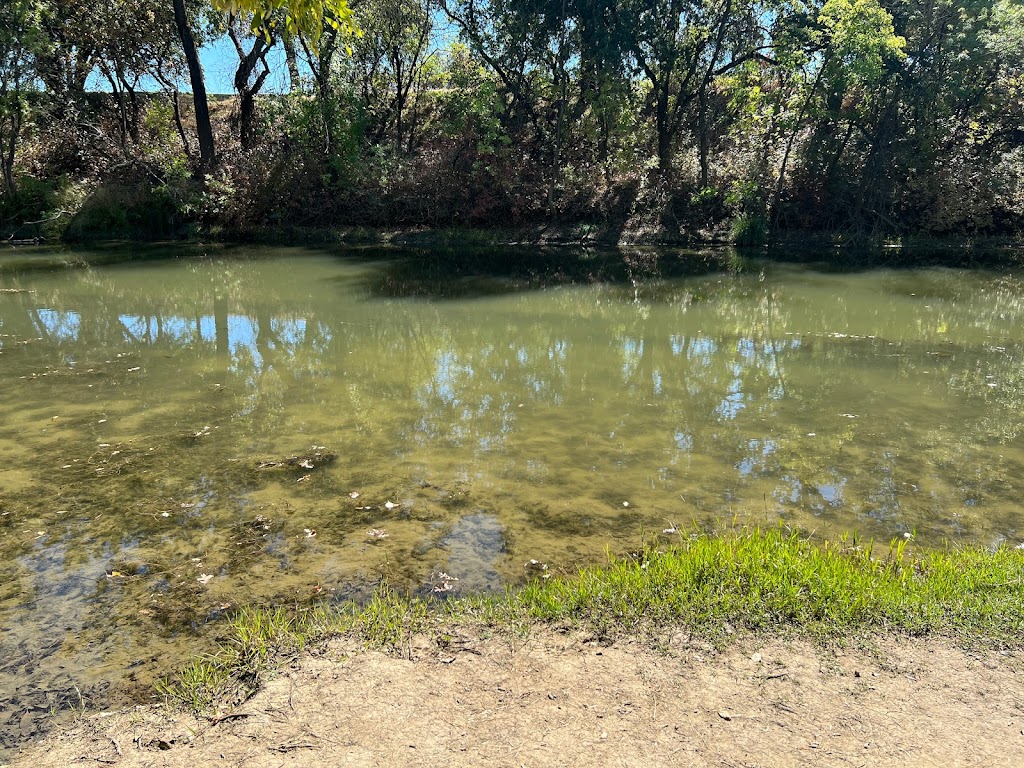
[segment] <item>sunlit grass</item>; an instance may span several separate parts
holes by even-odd
[[[821,641],[882,632],[947,636],[958,642],[1011,647],[1024,645],[1024,552],[1013,549],[956,549],[909,554],[905,539],[880,549],[848,539],[822,543],[782,529],[736,531],[721,535],[694,535],[665,550],[650,549],[568,577],[536,581],[500,596],[472,596],[435,603],[399,594],[383,585],[366,604],[288,612],[283,608],[242,610],[231,619],[231,636],[217,655],[195,661],[159,686],[167,698],[200,713],[255,692],[267,671],[308,644],[343,634],[366,646],[401,651],[417,633],[442,638],[457,626],[501,632],[518,632],[545,625],[585,629],[608,638],[650,634],[670,626],[685,629],[693,636],[715,641],[737,631],[795,634]]]

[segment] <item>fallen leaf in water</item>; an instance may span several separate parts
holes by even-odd
[[[214,578],[214,574],[202,574],[196,579],[200,584],[205,585]]]

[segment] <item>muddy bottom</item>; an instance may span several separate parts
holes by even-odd
[[[443,648],[426,641],[414,642],[402,657],[362,651],[342,639],[282,670],[255,698],[215,722],[200,721],[153,707],[87,716],[67,733],[57,734],[23,751],[11,766],[117,765],[122,766],[401,766],[476,765],[499,766],[653,765],[718,766],[1024,766],[1024,667],[1020,653],[965,652],[944,641],[885,638],[854,648],[825,650],[805,644],[747,638],[723,653],[692,647],[682,635],[670,638],[661,652],[629,641],[606,647],[579,637],[547,633],[520,640],[456,637]]]

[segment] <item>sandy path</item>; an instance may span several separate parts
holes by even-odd
[[[582,766],[887,766],[1024,766],[1024,656],[965,652],[939,641],[885,639],[873,651],[823,651],[807,645],[745,639],[722,655],[681,647],[662,655],[626,642],[607,648],[552,634],[513,644],[506,640],[464,638],[443,650],[422,641],[403,659],[374,652],[358,652],[338,641],[320,655],[303,658],[274,679],[230,718],[215,724],[167,716],[159,707],[95,716],[23,753],[12,765],[33,768],[106,765],[178,768],[206,766]]]

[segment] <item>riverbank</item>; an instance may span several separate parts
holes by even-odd
[[[311,610],[243,610],[233,615],[219,653],[184,667],[160,685],[165,704],[86,716],[71,731],[51,736],[21,754],[12,765],[72,765],[81,759],[121,765],[237,765],[438,764],[579,765],[566,755],[586,755],[588,764],[612,764],[642,755],[647,764],[665,764],[685,753],[695,765],[899,764],[904,765],[1012,765],[1024,760],[1023,678],[1024,552],[1018,549],[917,551],[909,538],[878,548],[848,539],[816,543],[796,533],[771,529],[691,536],[666,550],[651,548],[571,578],[548,578],[544,563],[527,564],[535,578],[528,586],[501,596],[427,601],[382,589],[365,605]]]
[[[523,278],[549,285],[564,282],[632,282],[714,271],[733,271],[768,262],[816,264],[827,269],[858,271],[863,269],[928,267],[1018,269],[1024,262],[1024,242],[1013,238],[950,238],[910,237],[897,240],[845,238],[821,233],[782,238],[770,245],[737,248],[725,238],[675,237],[656,232],[625,232],[599,227],[563,225],[509,228],[381,229],[358,227],[279,227],[270,229],[216,230],[165,240],[102,239],[8,242],[0,251],[0,277],[31,273],[167,259],[245,256],[250,248],[315,249],[369,259],[404,260],[429,273],[432,279],[460,280],[470,276]]]
[[[947,641],[887,635],[830,647],[758,636],[745,636],[723,652],[695,641],[682,630],[666,635],[660,649],[629,639],[608,646],[585,634],[544,631],[517,638],[457,634],[444,647],[420,635],[400,654],[366,651],[361,644],[341,638],[281,668],[255,697],[217,718],[201,718],[160,707],[145,707],[84,717],[73,729],[25,750],[11,768],[88,765],[147,766],[425,766],[448,765],[531,766],[606,765],[779,766],[1008,766],[1024,764],[1024,666],[1019,652],[965,651]]]

